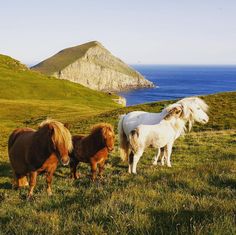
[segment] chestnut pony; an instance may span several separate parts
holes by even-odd
[[[91,133],[88,136],[78,135],[73,136],[72,141],[73,139],[73,150],[70,154],[71,159],[70,163],[71,173],[71,178],[77,179],[79,175],[76,172],[77,165],[81,162],[89,163],[91,167],[92,176],[92,180],[95,180],[96,177],[97,165],[99,170],[99,176],[102,176],[106,159],[108,158],[108,152],[112,151],[114,147],[115,136],[113,128],[110,124],[106,123],[101,123],[92,127]]]
[[[59,161],[64,165],[69,164],[69,153],[72,149],[72,144],[71,135],[68,129],[61,123],[57,121],[51,119],[47,119],[40,124],[38,130],[36,130],[29,128],[19,128],[13,131],[9,138],[8,143],[8,150],[10,162],[12,167],[16,182],[17,187],[28,186],[27,176],[29,175],[30,182],[30,186],[29,197],[33,196],[33,190],[36,184],[36,180],[37,174],[42,172],[46,172],[47,191],[48,195],[52,195],[51,184],[53,175],[57,167]]]

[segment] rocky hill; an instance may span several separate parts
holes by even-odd
[[[113,55],[97,41],[93,41],[81,45],[65,49],[51,57],[32,67],[33,70],[36,70],[46,74],[54,76],[60,79],[65,79],[73,82],[78,83],[95,90],[108,91],[119,91],[128,89],[132,89],[144,87],[153,87],[153,83],[147,80],[139,73],[130,67],[122,61]]]

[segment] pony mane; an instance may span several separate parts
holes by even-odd
[[[72,139],[71,135],[69,131],[62,123],[52,119],[46,119],[46,120],[40,123],[39,128],[41,128],[47,125],[53,128],[54,131],[52,139],[56,145],[63,145],[71,152],[73,148]]]
[[[198,97],[187,97],[189,98],[185,98],[178,101],[177,103],[182,104],[188,104],[190,106],[194,104],[195,103],[199,105],[201,109],[205,112],[208,112],[209,107],[205,102],[204,100]]]
[[[194,113],[192,111],[196,105],[196,104],[199,105],[202,110],[206,113],[207,113],[209,107],[208,106],[205,102],[205,101],[197,97],[189,97],[182,99],[177,102],[177,104],[179,104],[183,105],[184,109],[184,111],[183,113],[185,118],[187,119],[188,123],[188,131],[190,131],[191,130],[193,125],[195,121]]]
[[[181,108],[182,110],[182,105],[177,103],[173,103],[175,104],[171,104],[166,107],[162,112],[165,113],[163,119],[167,120],[176,114],[173,112],[176,108]]]
[[[98,123],[100,124],[95,124],[97,125],[92,126],[91,130],[91,134],[93,134],[100,130],[104,128],[107,128],[112,130],[113,133],[114,131],[113,126],[111,124],[107,123]]]
[[[175,129],[180,131],[181,135],[184,135],[187,130],[186,126],[184,125],[186,124],[184,120],[183,119],[184,113],[184,109],[183,105],[178,103],[174,103],[167,106],[163,111],[165,111],[165,115],[163,119],[166,120],[168,120],[172,117],[176,115],[176,112],[179,107],[181,110],[181,114],[180,112],[178,119],[177,117],[174,125],[173,127],[175,128]]]

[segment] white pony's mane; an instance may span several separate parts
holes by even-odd
[[[177,109],[181,110],[181,113],[179,117],[177,118],[176,119],[174,124],[173,127],[175,130],[180,132],[180,135],[184,135],[187,129],[185,125],[186,123],[186,121],[184,119],[184,109],[183,105],[178,103],[174,103],[167,106],[162,112],[165,113],[163,120],[168,119],[175,116],[175,112],[174,114],[173,110]]]
[[[192,105],[194,105],[194,103],[200,106],[200,107],[204,112],[208,112],[209,107],[208,106],[205,102],[205,101],[197,97],[190,97],[182,99],[177,102],[179,104],[187,104],[191,106]]]
[[[177,102],[177,104],[181,104],[184,108],[184,118],[188,123],[188,131],[190,131],[191,130],[194,123],[197,119],[197,113],[193,110],[196,110],[197,105],[198,106],[206,113],[207,113],[209,107],[208,106],[203,100],[197,97],[187,97],[189,98],[185,98]]]
[[[176,108],[181,107],[183,111],[181,117],[179,118],[178,119],[175,124],[176,129],[182,129],[181,134],[182,136],[187,130],[189,131],[191,130],[194,123],[197,119],[196,107],[199,106],[206,114],[207,112],[209,107],[208,106],[203,100],[197,97],[189,97],[178,101],[178,102],[168,105],[166,108],[165,107],[161,113],[163,114],[164,118],[168,116],[172,110]],[[188,128],[186,128],[185,124],[188,124]]]

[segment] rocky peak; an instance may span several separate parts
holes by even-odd
[[[65,49],[55,55],[36,65],[32,69],[54,76],[60,79],[66,79],[74,82],[79,83],[92,89],[106,91],[118,91],[143,87],[153,87],[153,83],[147,80],[139,73],[119,59],[111,54],[100,42],[93,41],[78,46]]]

